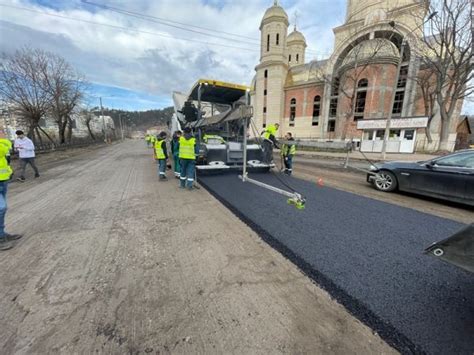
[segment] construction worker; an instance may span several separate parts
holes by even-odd
[[[262,147],[263,149],[263,162],[267,164],[271,164],[273,160],[273,147],[279,148],[276,139],[276,134],[279,128],[279,124],[277,123],[273,125],[271,123],[265,130],[262,135],[263,139]]]
[[[192,134],[191,128],[187,127],[184,130],[184,136],[179,137],[179,157],[181,166],[180,167],[180,188],[184,188],[186,187],[190,190],[192,190],[194,181],[195,173],[195,161],[196,157],[199,152],[198,147],[196,144],[196,140]]]
[[[163,131],[161,131],[154,143],[155,159],[159,160],[158,161],[158,169],[159,179],[162,181],[167,179],[166,174],[166,170],[168,157],[166,141],[167,133]]]
[[[175,176],[178,180],[180,177],[180,171],[179,150],[179,140],[182,134],[182,132],[178,130],[173,135],[173,137],[171,143],[171,150],[173,158],[173,168]]]
[[[7,192],[8,182],[10,179],[12,174],[12,170],[7,160],[7,156],[10,152],[12,147],[12,143],[6,137],[5,133],[2,129],[0,132],[0,250],[7,250],[13,247],[12,241],[19,239],[23,236],[15,234],[10,234],[5,232],[5,217],[7,209]]]
[[[285,141],[285,143],[281,145],[281,155],[283,159],[285,167],[284,172],[285,173],[291,176],[292,172],[292,160],[296,152],[296,146],[294,142],[294,139],[291,132],[287,132],[285,136],[286,143]]]

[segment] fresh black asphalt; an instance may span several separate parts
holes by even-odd
[[[259,233],[261,237],[291,260],[358,318],[377,332],[390,344],[403,353],[458,354],[474,354],[474,275],[423,254],[423,250],[432,243],[446,238],[464,226],[457,222],[327,187],[320,187],[314,182],[303,181],[295,178],[280,177],[307,198],[306,210],[298,210],[287,204],[286,197],[251,184],[241,182],[235,174],[199,177],[201,184]],[[251,174],[254,178],[281,188],[287,188],[272,174]]]

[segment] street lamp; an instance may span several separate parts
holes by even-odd
[[[395,101],[397,87],[400,76],[400,70],[402,65],[405,45],[407,44],[406,38],[419,28],[425,25],[425,24],[436,16],[438,12],[434,10],[434,12],[430,14],[426,20],[421,24],[409,32],[404,36],[401,44],[400,57],[397,66],[396,76],[395,78],[392,95],[391,102],[389,109],[384,135],[383,143],[382,148],[382,159],[385,160],[386,156],[386,152],[387,144],[390,132],[390,128],[393,110],[393,106]],[[395,26],[395,22],[390,20],[390,25],[394,28]]]

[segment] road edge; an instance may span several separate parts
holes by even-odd
[[[200,185],[229,210],[240,220],[250,228],[264,241],[270,246],[295,265],[313,282],[319,287],[326,291],[330,296],[344,307],[349,313],[371,329],[384,341],[402,354],[425,354],[426,352],[414,343],[407,337],[391,325],[379,317],[359,300],[351,296],[322,273],[316,270],[307,262],[253,221],[228,202],[201,180]]]

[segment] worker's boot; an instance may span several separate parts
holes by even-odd
[[[186,179],[184,179],[180,177],[180,188],[184,189],[185,187]]]
[[[12,242],[8,241],[6,237],[5,236],[1,236],[3,237],[0,237],[0,251],[4,251],[7,250],[12,249],[14,244]]]
[[[10,234],[6,233],[3,237],[4,238],[8,241],[12,241],[21,239],[22,237],[22,235],[18,234]]]

